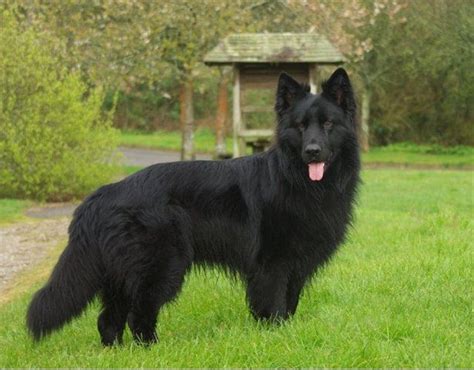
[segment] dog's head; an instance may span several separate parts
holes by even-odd
[[[299,153],[301,159],[308,168],[308,176],[313,181],[319,181],[323,179],[324,173],[331,165],[339,153],[343,144],[349,137],[354,138],[356,134],[355,121],[355,101],[349,77],[344,69],[338,68],[327,81],[323,84],[321,93],[316,95],[309,92],[309,88],[299,83],[287,74],[281,73],[278,84],[275,109],[278,117],[278,140],[295,152]]]

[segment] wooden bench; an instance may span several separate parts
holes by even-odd
[[[274,134],[273,130],[267,129],[250,129],[241,131],[238,135],[239,140],[241,143],[239,144],[244,146],[242,153],[244,153],[247,146],[251,147],[253,153],[257,153],[262,152],[268,148],[272,140]]]

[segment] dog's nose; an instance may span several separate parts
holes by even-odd
[[[321,147],[317,144],[309,144],[305,149],[305,153],[310,156],[314,157],[320,154],[321,150]]]

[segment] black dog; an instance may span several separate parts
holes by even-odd
[[[322,93],[315,96],[285,73],[279,77],[276,100],[278,123],[275,146],[265,153],[226,161],[200,161],[153,165],[119,182],[102,187],[86,199],[76,211],[69,229],[69,242],[46,285],[36,293],[29,307],[26,324],[35,339],[39,339],[79,315],[98,293],[102,297],[103,309],[98,319],[98,327],[103,345],[121,342],[126,321],[137,341],[148,343],[156,340],[155,325],[160,307],[176,297],[192,264],[218,265],[241,276],[247,287],[247,297],[251,312],[256,319],[284,320],[295,313],[302,288],[319,266],[329,259],[346,234],[359,179],[360,162],[355,123],[355,102],[349,78],[343,69],[338,69],[323,86]]]

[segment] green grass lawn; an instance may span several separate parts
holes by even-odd
[[[473,207],[473,173],[469,171],[429,171],[384,169],[365,171],[355,225],[347,242],[329,265],[321,271],[311,286],[306,290],[294,319],[278,328],[256,324],[247,312],[242,286],[215,271],[204,273],[193,272],[188,278],[183,291],[176,303],[166,307],[160,316],[159,325],[160,343],[145,349],[134,344],[127,330],[124,346],[108,349],[101,348],[96,327],[98,305],[94,304],[83,316],[39,344],[33,344],[25,332],[24,317],[30,295],[21,297],[0,307],[0,367],[472,367],[474,363],[472,345],[474,338],[472,308],[474,279],[472,273]]]
[[[369,153],[364,153],[362,157],[364,163],[370,165],[386,165],[432,167],[453,168],[470,168],[474,167],[474,148],[468,147],[463,147],[445,148],[433,145],[418,145],[402,143],[381,147],[375,147],[371,149]],[[180,132],[174,131],[158,131],[153,133],[133,132],[121,132],[120,137],[120,145],[125,146],[179,151],[181,146],[181,136]],[[208,153],[213,153],[215,146],[215,136],[213,130],[202,128],[195,131],[195,148],[197,152]],[[232,153],[232,139],[227,137],[226,142],[227,152]]]
[[[470,168],[474,167],[474,148],[465,146],[449,147],[446,148],[435,145],[418,145],[407,143],[400,143],[382,147],[374,147],[369,152],[362,155],[363,162],[367,164],[384,164],[408,166],[422,166],[426,167],[435,166],[449,168]]]
[[[8,199],[0,199],[0,224],[12,222],[20,220],[24,217],[23,213],[32,203],[26,200]]]
[[[133,132],[124,132],[122,131],[120,135],[120,145],[124,146],[133,147],[179,151],[181,147],[181,133],[177,131],[157,131],[153,133]],[[194,140],[195,138],[195,151],[202,153],[213,153],[215,148],[215,135],[213,131],[205,128],[196,130]],[[226,138],[226,147],[229,154],[232,150],[232,138]]]

